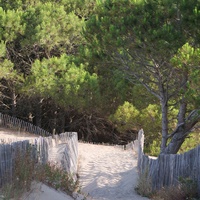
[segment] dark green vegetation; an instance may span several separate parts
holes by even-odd
[[[54,0],[45,1],[41,0],[20,0],[4,1],[0,0],[0,61],[1,65],[0,74],[0,111],[31,122],[51,132],[78,131],[80,139],[96,142],[122,143],[127,140],[135,139],[134,133],[142,127],[146,134],[146,149],[150,152],[157,152],[161,145],[161,153],[177,153],[184,141],[199,123],[200,115],[200,0],[189,1],[181,0],[146,0],[62,0],[58,1]],[[195,139],[191,139],[191,149],[198,143]]]

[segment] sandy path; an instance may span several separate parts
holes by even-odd
[[[96,145],[91,144],[79,143],[80,169],[79,168],[80,182],[81,188],[83,193],[87,195],[88,193],[88,199],[99,200],[115,200],[119,199],[124,200],[143,200],[147,199],[136,194],[134,189],[137,184],[137,178],[138,178],[136,166],[137,165],[137,161],[132,150],[123,150],[119,148],[110,146]]]

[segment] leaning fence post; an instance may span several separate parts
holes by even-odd
[[[138,133],[138,169],[140,173],[141,169],[140,170],[141,167],[143,154],[144,142],[144,132],[142,128]]]

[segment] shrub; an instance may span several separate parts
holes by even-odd
[[[167,187],[163,188],[157,192],[155,194],[152,198],[154,200],[184,200],[184,193],[181,189],[180,187],[170,186],[172,187]]]
[[[11,199],[11,198],[18,199],[21,194],[27,190],[31,189],[30,188],[34,173],[35,173],[35,167],[36,163],[33,160],[30,155],[31,149],[31,147],[24,151],[17,149],[15,156],[13,169],[12,179],[10,180],[10,175],[8,174],[5,175],[8,181],[9,179],[10,181],[1,188],[2,199],[4,200]]]
[[[31,152],[32,148],[31,147],[25,151],[17,150],[14,161],[14,165],[13,169],[12,180],[5,185],[0,189],[0,199],[3,200],[15,199],[19,199],[21,195],[25,192],[30,190],[31,183],[34,181],[39,181],[44,183],[56,189],[58,189],[72,195],[73,191],[78,187],[78,182],[73,179],[72,175],[71,175],[65,171],[50,163],[43,165],[36,163],[34,159],[32,159]],[[8,177],[8,181],[9,179],[11,177]],[[6,176],[10,176],[9,174]]]
[[[137,127],[138,123],[138,119],[139,111],[130,103],[126,101],[125,101],[123,105],[119,106],[115,113],[114,114],[110,116],[110,120],[116,124],[118,130],[122,132],[127,130],[131,130],[133,127]]]
[[[141,172],[138,179],[138,183],[136,188],[135,189],[138,194],[142,196],[148,197],[151,196],[152,192],[152,183],[150,178],[148,174],[148,167],[142,174]]]
[[[154,140],[151,144],[144,146],[144,150],[146,154],[147,153],[149,155],[154,156],[158,156],[160,153],[160,144],[161,144],[160,140]]]
[[[187,199],[192,199],[198,197],[198,187],[197,182],[188,177],[187,178],[179,177],[179,180],[180,186],[185,195]]]
[[[178,153],[183,153],[188,151],[196,147],[200,144],[200,141],[199,132],[198,131],[190,133],[189,137],[186,138],[180,149]]]
[[[165,187],[160,190],[153,195],[152,199],[155,200],[197,200],[198,196],[197,187],[197,183],[193,180],[189,178],[184,178],[180,177],[179,180],[179,184],[175,186],[173,186]]]
[[[78,187],[78,182],[74,180],[72,175],[68,173],[64,170],[58,167],[57,166],[56,164],[48,163],[46,164],[38,167],[36,176],[37,180],[46,184],[56,189],[62,190],[63,191],[71,195],[72,195],[73,191]]]

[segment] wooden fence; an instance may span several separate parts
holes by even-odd
[[[9,181],[11,181],[14,168],[14,161],[17,155],[16,152],[20,150],[21,153],[25,152],[31,145],[31,157],[37,162],[42,163],[40,164],[45,164],[50,161],[51,161],[51,151],[54,147],[55,149],[59,146],[57,145],[63,144],[64,147],[62,152],[57,151],[63,155],[59,161],[65,164],[64,167],[61,163],[60,166],[63,166],[63,169],[69,172],[70,173],[77,173],[78,151],[78,142],[77,133],[71,132],[67,133],[63,133],[59,135],[52,136],[46,137],[37,137],[39,138],[29,140],[14,142],[10,144],[0,144],[0,187]]]
[[[19,149],[21,153],[24,153],[29,147],[29,141],[19,141],[21,142],[17,142],[10,144],[0,144],[0,187],[11,180],[12,180],[13,171],[14,169],[15,157],[17,156],[17,152],[19,152]]]
[[[177,185],[179,183],[179,179],[182,178],[188,178],[192,180],[197,183],[198,188],[198,192],[200,195],[200,146],[197,147],[183,154],[177,154],[161,155],[160,154],[158,158],[151,158],[150,156],[144,155],[143,151],[144,139],[144,135],[143,130],[140,130],[138,134],[138,165],[139,173],[143,175],[146,171],[152,183],[152,189],[155,190],[160,189],[165,186]]]
[[[16,129],[21,132],[27,132],[35,134],[42,136],[47,136],[51,135],[51,134],[43,129],[32,124],[19,119],[5,114],[0,113],[0,127],[12,128]]]

